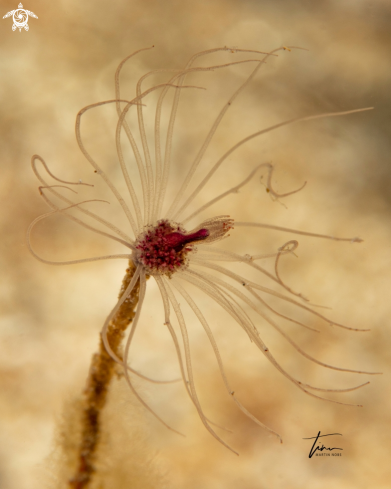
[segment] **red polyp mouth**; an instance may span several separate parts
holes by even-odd
[[[145,266],[147,273],[153,274],[156,273],[170,275],[175,271],[182,267],[186,266],[186,255],[193,249],[190,245],[195,242],[205,240],[209,237],[210,231],[204,227],[193,233],[188,234],[178,225],[169,223],[166,219],[159,222],[157,226],[149,229],[140,237],[136,246],[137,252],[137,260]]]
[[[181,250],[188,244],[206,239],[210,234],[207,229],[201,229],[195,233],[189,234],[185,234],[178,232],[174,232],[170,233],[165,236],[166,243],[177,251]]]

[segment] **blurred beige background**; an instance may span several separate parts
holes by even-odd
[[[316,303],[333,308],[326,313],[340,323],[373,330],[367,333],[348,332],[312,321],[323,333],[315,334],[288,323],[283,327],[307,351],[320,360],[344,367],[383,372],[383,376],[369,377],[330,371],[309,363],[259,320],[259,331],[284,367],[304,381],[325,387],[346,387],[372,380],[364,389],[330,397],[365,407],[356,408],[314,400],[295,388],[264,359],[236,324],[230,322],[212,302],[197,292],[193,294],[211,323],[237,395],[252,412],[283,436],[283,446],[240,414],[225,393],[210,348],[199,325],[188,314],[197,384],[208,416],[234,433],[218,432],[241,456],[234,456],[212,438],[202,426],[181,385],[155,386],[136,381],[140,392],[165,420],[187,435],[183,439],[171,433],[138,407],[126,389],[120,390],[111,442],[126,463],[140,455],[140,480],[132,487],[148,487],[141,477],[153,466],[159,475],[155,487],[188,488],[387,488],[390,480],[390,339],[390,129],[390,3],[384,0],[338,1],[207,0],[51,2],[33,0],[23,5],[39,17],[29,20],[30,32],[11,31],[12,19],[2,19],[0,31],[1,230],[0,417],[0,488],[5,489],[34,489],[42,486],[37,471],[53,448],[55,427],[69,401],[81,392],[104,319],[115,303],[126,263],[111,261],[56,268],[39,263],[26,251],[25,234],[30,221],[47,210],[37,191],[38,184],[29,164],[32,154],[40,154],[60,178],[96,183],[94,190],[86,190],[87,198],[108,198],[76,145],[73,126],[77,111],[85,105],[113,97],[113,75],[118,62],[133,51],[154,44],[155,49],[141,54],[123,70],[124,94],[133,95],[136,81],[143,73],[158,68],[181,68],[194,52],[221,46],[266,50],[289,44],[310,50],[285,52],[262,68],[247,90],[236,100],[215,137],[200,174],[237,140],[266,126],[297,116],[375,106],[372,112],[290,126],[253,141],[232,156],[202,195],[201,203],[239,182],[260,162],[273,161],[277,169],[273,182],[277,190],[288,191],[307,181],[305,190],[284,200],[287,208],[271,200],[257,178],[242,191],[216,206],[216,214],[229,213],[238,220],[260,221],[333,235],[364,238],[360,245],[299,237],[298,258],[285,257],[280,268],[286,282]],[[219,109],[249,70],[249,65],[194,77],[194,83],[208,90],[186,93],[176,126],[171,187],[174,191]],[[178,376],[174,351],[166,331],[156,288],[150,279],[146,306],[132,352],[132,365],[153,377],[168,378]],[[64,260],[117,252],[122,249],[56,217],[37,226],[33,244],[45,258]],[[83,126],[87,146],[121,188],[113,141],[115,122],[113,107],[87,115]],[[238,228],[232,234],[232,249],[245,253],[272,252],[295,235]],[[308,457],[309,441],[320,430],[324,433],[341,432],[342,457]],[[222,53],[201,63],[225,62],[245,56]],[[2,15],[16,8],[17,0],[1,2]],[[152,108],[146,107],[147,131],[153,127]],[[115,207],[101,211],[121,223]],[[235,269],[250,276],[244,265]]]

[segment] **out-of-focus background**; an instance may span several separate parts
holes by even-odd
[[[238,458],[216,442],[203,427],[181,384],[156,386],[136,381],[140,393],[166,421],[187,435],[184,439],[168,431],[139,407],[125,387],[117,395],[109,443],[124,468],[136,460],[139,469],[133,487],[208,488],[346,488],[389,487],[390,469],[390,281],[391,198],[389,69],[391,5],[385,0],[336,1],[210,0],[55,2],[32,0],[23,6],[39,17],[29,19],[30,31],[12,31],[12,17],[0,23],[1,301],[0,346],[0,488],[5,489],[34,489],[43,486],[42,468],[50,470],[47,458],[56,445],[56,427],[73,399],[81,393],[103,321],[115,303],[126,262],[116,260],[63,267],[47,266],[35,260],[27,250],[25,236],[29,223],[48,209],[39,195],[29,159],[39,153],[59,178],[96,184],[80,193],[87,198],[110,198],[77,147],[73,127],[77,111],[88,104],[113,98],[113,77],[117,64],[134,50],[155,45],[154,49],[140,54],[123,69],[123,96],[132,97],[138,77],[153,69],[183,67],[192,53],[217,47],[270,50],[280,46],[298,46],[309,50],[284,51],[265,65],[228,112],[207,153],[198,177],[235,142],[257,130],[293,117],[374,106],[373,111],[343,117],[299,123],[257,138],[231,156],[197,202],[204,202],[244,179],[256,164],[270,160],[277,166],[273,181],[276,190],[286,192],[307,181],[307,186],[298,194],[274,203],[257,177],[238,194],[217,205],[215,214],[228,213],[238,220],[256,221],[344,237],[362,236],[364,242],[356,245],[299,236],[298,257],[283,257],[280,272],[292,289],[333,310],[318,309],[344,325],[372,330],[365,333],[350,332],[295,314],[322,332],[314,333],[287,322],[281,326],[310,354],[322,361],[349,368],[383,372],[382,376],[357,375],[326,370],[304,359],[266,324],[258,322],[260,333],[284,367],[303,381],[327,388],[343,388],[372,380],[364,389],[328,397],[365,406],[361,408],[323,402],[306,396],[279,374],[249,341],[244,333],[204,296],[189,287],[213,329],[236,394],[255,415],[282,435],[283,445],[240,414],[223,389],[213,356],[199,324],[187,313],[199,396],[209,417],[233,431],[218,433],[241,454]],[[216,72],[197,74],[187,80],[208,90],[189,89],[183,95],[173,142],[173,170],[169,195],[174,192],[222,106],[251,68],[249,64]],[[170,378],[178,376],[174,349],[163,325],[163,314],[155,284],[150,279],[147,301],[131,356],[132,365],[153,377]],[[32,244],[47,259],[65,260],[122,252],[121,247],[97,237],[57,216],[37,225]],[[115,182],[122,185],[114,148],[115,108],[106,107],[87,114],[82,127],[87,147]],[[251,254],[272,252],[293,236],[273,231],[236,228],[225,248]],[[319,432],[343,434],[323,444],[343,448],[342,457],[308,457],[311,438]],[[257,57],[235,53],[222,53],[201,59],[199,66]],[[91,203],[89,208],[122,222],[114,206],[103,211],[105,204]],[[153,136],[153,95],[145,108],[148,135]],[[17,8],[17,0],[0,2],[2,15]],[[234,270],[249,276],[243,264]],[[145,84],[164,81],[161,74]],[[121,487],[132,487],[125,475]],[[272,272],[272,261],[264,264]]]

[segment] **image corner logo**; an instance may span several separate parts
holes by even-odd
[[[14,31],[18,28],[20,33],[23,27],[27,31],[29,30],[28,21],[29,16],[38,19],[37,15],[32,12],[28,10],[23,9],[22,3],[19,3],[18,8],[9,12],[3,16],[3,19],[7,18],[12,16],[13,20],[12,30]]]

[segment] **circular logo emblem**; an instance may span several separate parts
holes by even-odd
[[[13,31],[17,28],[21,29],[22,28],[26,28],[24,29],[28,30],[28,24],[27,26],[28,20],[28,16],[27,12],[23,9],[18,9],[14,11],[13,16],[14,26]]]

